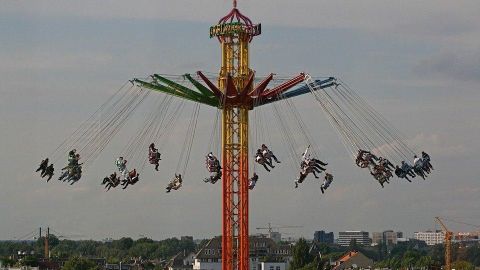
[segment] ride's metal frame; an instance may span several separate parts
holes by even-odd
[[[238,10],[234,0],[234,6],[231,12],[210,29],[210,37],[217,37],[220,43],[222,55],[220,71],[216,85],[201,72],[197,72],[198,77],[204,82],[202,83],[195,79],[189,74],[185,74],[184,78],[194,86],[195,90],[189,88],[164,76],[157,74],[152,75],[150,80],[134,79],[133,82],[142,87],[161,92],[222,109],[222,167],[223,171],[222,186],[222,270],[249,270],[249,215],[248,182],[249,166],[248,145],[249,111],[257,107],[283,99],[293,97],[307,93],[311,91],[306,85],[288,91],[305,80],[306,74],[302,73],[270,89],[266,88],[275,75],[271,74],[254,86],[255,72],[249,67],[249,45],[253,37],[261,34],[261,25],[253,23]],[[335,79],[331,77],[324,80],[316,80],[321,89],[335,85]]]

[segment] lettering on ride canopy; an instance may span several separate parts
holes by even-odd
[[[261,24],[258,24],[250,26],[236,22],[232,23],[218,24],[210,27],[210,38],[219,36],[244,33],[248,35],[249,36],[256,36],[261,34]]]

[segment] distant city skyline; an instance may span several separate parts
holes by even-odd
[[[402,132],[417,153],[425,150],[430,153],[435,170],[425,181],[417,178],[411,183],[396,178],[382,189],[366,171],[357,168],[318,106],[307,97],[293,99],[335,177],[333,183],[323,196],[320,191],[320,183],[311,177],[296,190],[293,183],[297,173],[284,162],[268,174],[262,170],[256,187],[250,194],[250,234],[256,233],[255,228],[269,223],[304,226],[300,229],[287,231],[296,237],[312,237],[315,230],[337,231],[353,230],[380,231],[390,229],[403,232],[407,237],[420,230],[435,229],[434,216],[480,218],[480,187],[476,168],[480,150],[480,105],[480,30],[479,1],[423,1],[419,2],[283,0],[240,1],[238,7],[254,21],[262,23],[262,34],[251,44],[251,62],[258,75],[274,72],[280,75],[290,75],[304,71],[317,76],[334,76],[343,79]],[[1,1],[0,6],[2,45],[0,49],[0,208],[0,239],[19,237],[39,227],[50,227],[66,234],[80,234],[96,239],[145,236],[160,239],[187,234],[206,239],[221,233],[221,198],[220,185],[205,184],[204,157],[210,134],[212,111],[202,107],[187,178],[181,191],[165,195],[165,185],[172,178],[183,136],[173,136],[163,150],[160,174],[146,169],[139,183],[130,189],[104,192],[100,184],[102,178],[113,170],[116,156],[136,130],[128,128],[117,137],[77,184],[69,186],[54,179],[47,184],[33,172],[41,159],[50,153],[118,88],[130,79],[155,73],[184,74],[199,70],[218,72],[220,51],[217,40],[209,39],[208,28],[231,9],[231,2],[225,0],[129,1],[101,2],[90,0],[72,2],[46,0],[42,1]],[[275,129],[270,131],[271,148],[280,159],[289,159],[289,153]],[[184,134],[188,120],[182,116],[175,134]],[[132,116],[132,127],[143,121],[144,115]],[[451,230],[466,231],[465,227],[455,225]],[[56,178],[63,164],[56,164]]]

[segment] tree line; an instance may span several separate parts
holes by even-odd
[[[51,260],[66,261],[72,258],[85,257],[105,258],[108,263],[118,263],[121,261],[125,262],[133,258],[141,258],[144,260],[166,260],[183,251],[188,253],[196,250],[197,247],[191,237],[180,238],[170,238],[158,241],[147,238],[141,238],[136,240],[126,237],[117,240],[107,241],[83,240],[76,241],[70,240],[60,240],[52,234],[49,238],[50,256]],[[44,238],[42,237],[35,241],[0,241],[0,259],[4,265],[20,265],[34,266],[38,265],[38,261],[43,258],[44,250]]]
[[[381,244],[376,246],[371,247],[357,245],[355,241],[351,242],[349,247],[341,247],[337,245],[331,245],[323,243],[316,243],[314,247],[304,239],[299,239],[293,247],[292,254],[293,258],[290,264],[289,270],[328,270],[333,267],[329,263],[338,259],[344,254],[349,251],[359,251],[369,258],[374,259],[374,268],[405,269],[436,269],[440,270],[445,261],[444,253],[444,245],[427,246],[423,241],[412,240],[405,242],[399,242],[398,244],[389,246]],[[452,268],[458,270],[473,270],[480,265],[480,242],[468,244],[454,244],[452,250]]]

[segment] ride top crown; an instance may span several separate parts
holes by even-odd
[[[231,12],[224,17],[219,20],[218,24],[210,27],[210,38],[217,37],[220,41],[224,41],[225,38],[234,35],[241,36],[247,38],[249,42],[253,39],[253,37],[261,34],[261,24],[253,24],[251,20],[247,17],[242,14],[236,7],[235,5]]]

